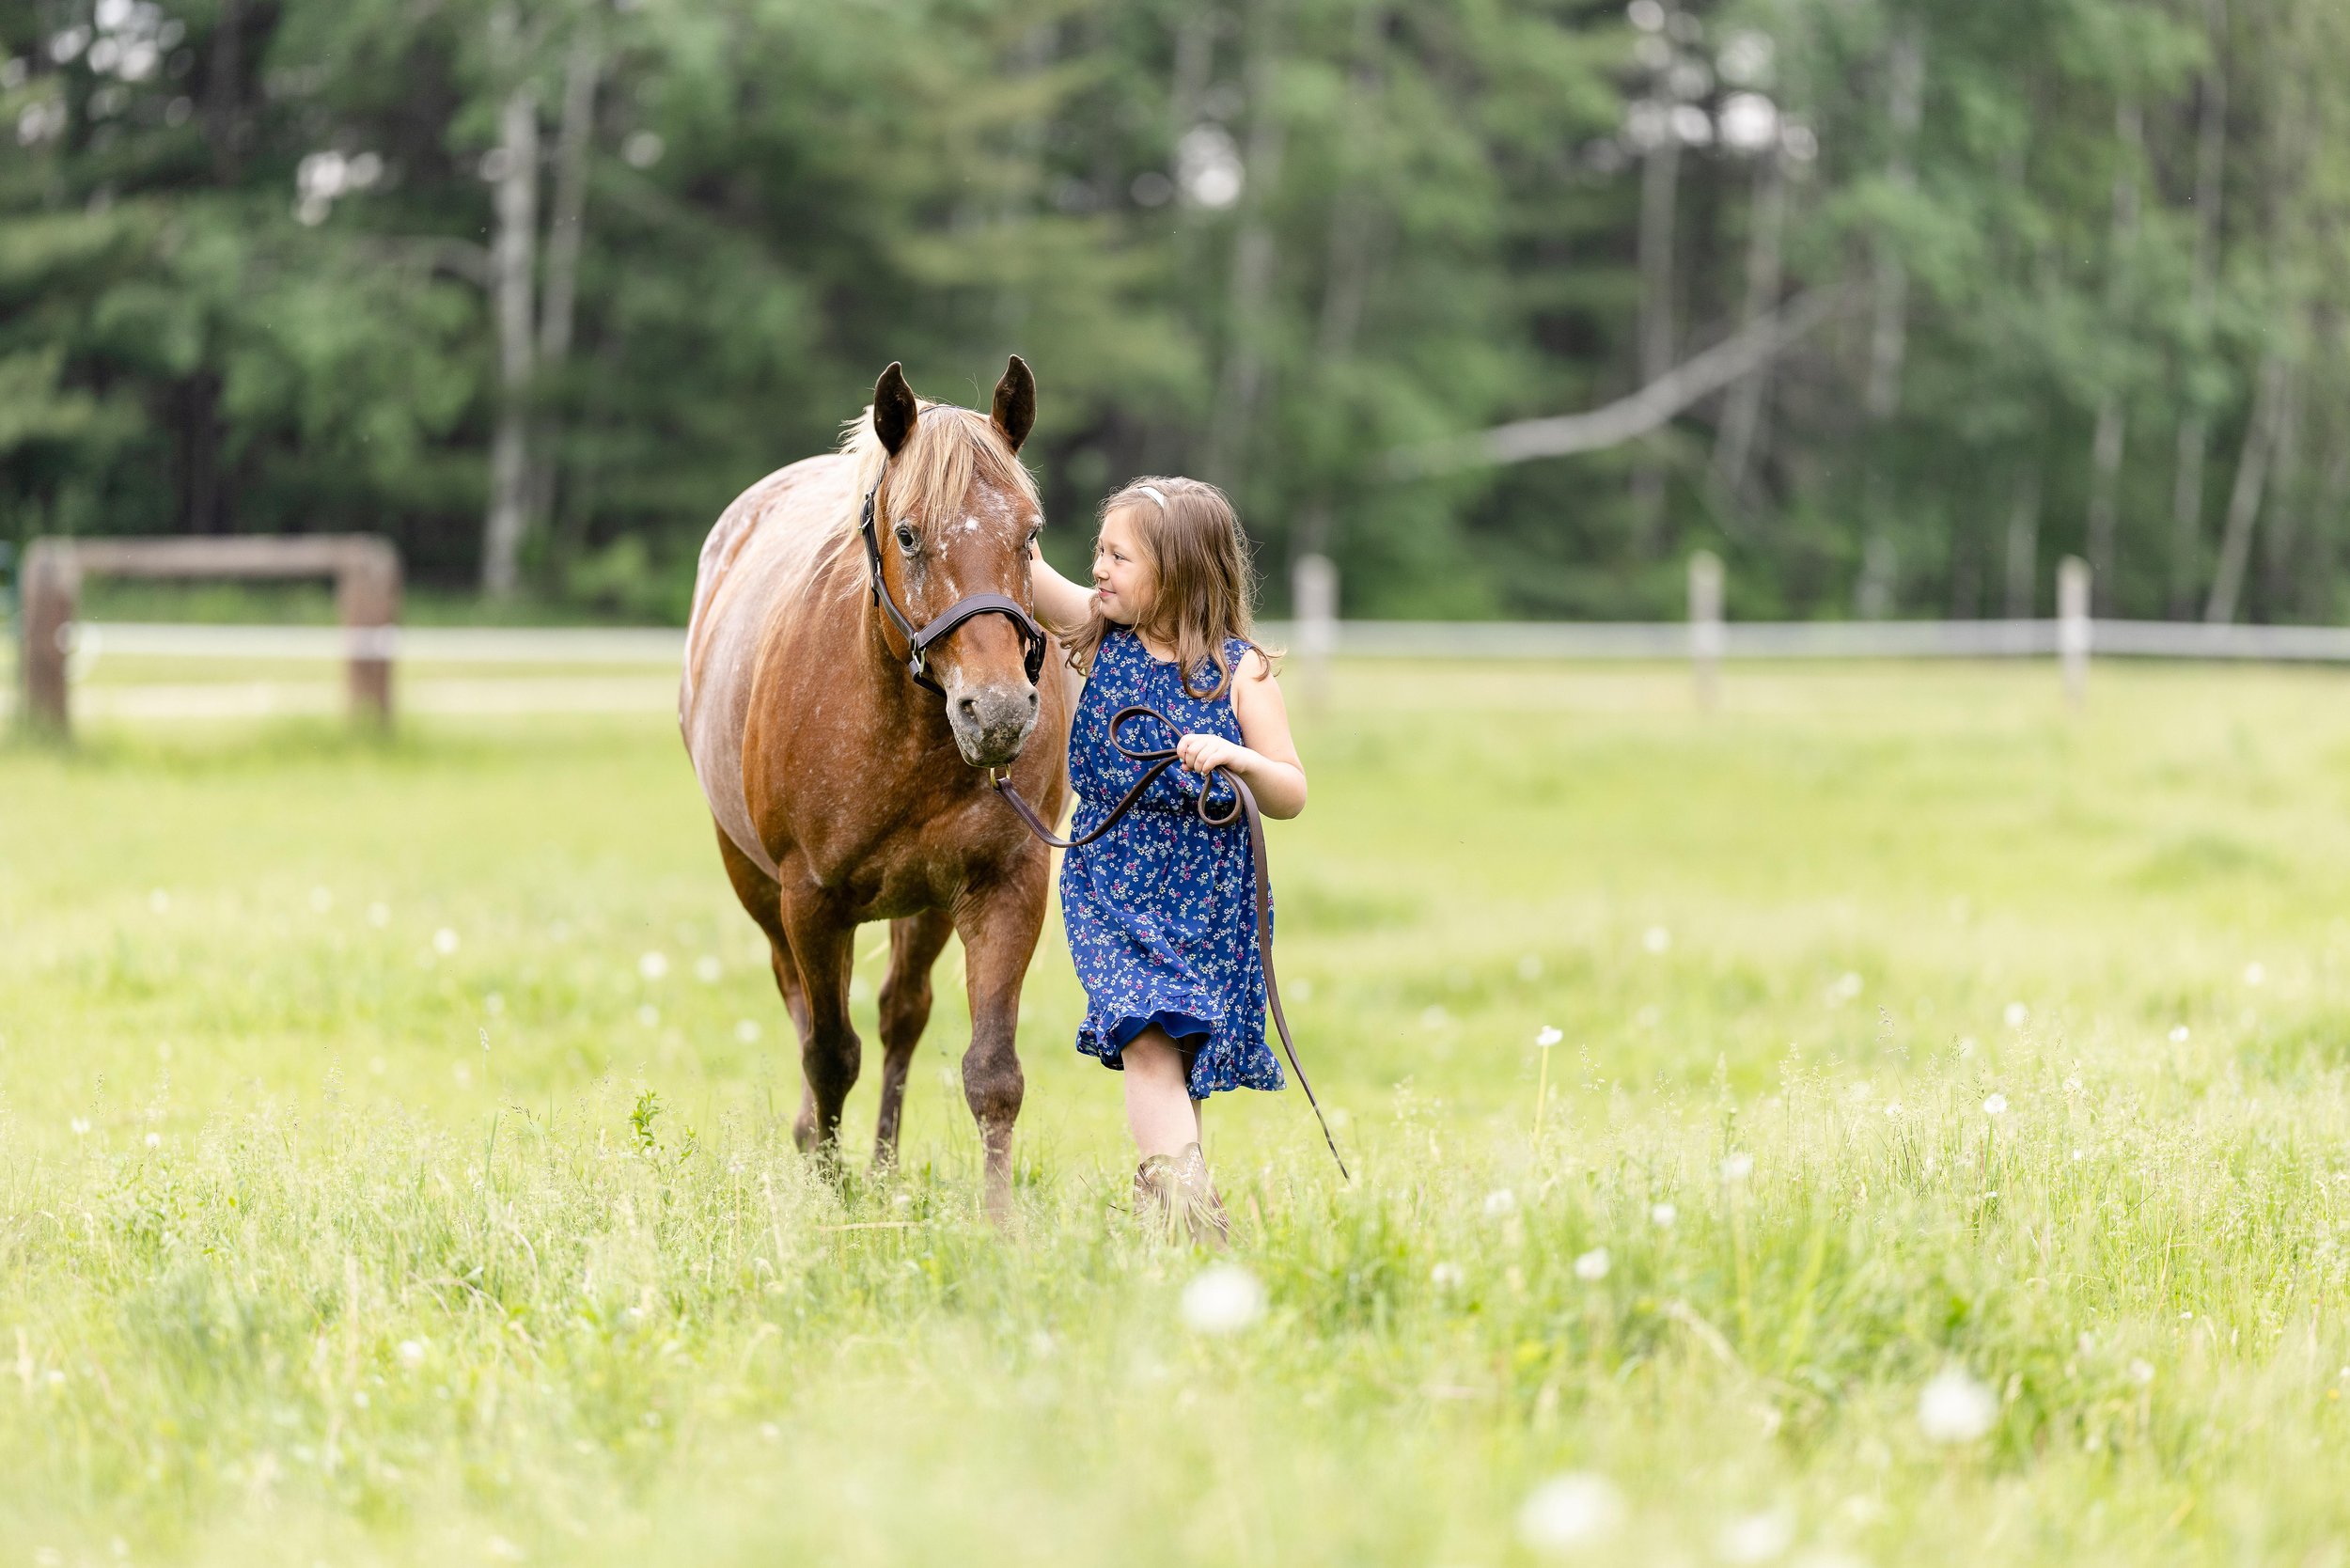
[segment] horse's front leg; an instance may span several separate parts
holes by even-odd
[[[903,1094],[911,1061],[929,1019],[933,1000],[930,971],[953,931],[952,915],[943,908],[892,920],[890,930],[890,963],[879,996],[879,1020],[885,1056],[873,1160],[876,1170],[897,1162]]]
[[[801,1041],[806,1096],[793,1134],[799,1147],[836,1166],[842,1109],[861,1068],[861,1043],[851,1023],[848,1002],[855,928],[818,897],[782,898],[782,919],[798,972],[806,1016]]]
[[[1021,987],[1042,926],[1050,859],[1041,851],[1021,856],[997,882],[967,889],[954,910],[954,923],[965,949],[967,992],[974,1033],[962,1063],[965,1096],[984,1141],[985,1206],[999,1225],[1010,1218],[1011,1137],[1023,1099],[1024,1080],[1015,1045]]]

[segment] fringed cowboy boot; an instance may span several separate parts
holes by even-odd
[[[1136,1221],[1164,1239],[1172,1240],[1176,1231],[1180,1187],[1179,1164],[1176,1156],[1158,1154],[1146,1157],[1136,1168],[1134,1184],[1135,1200],[1134,1213]]]
[[[1177,1202],[1192,1242],[1221,1251],[1230,1242],[1230,1220],[1209,1176],[1201,1145],[1193,1141],[1175,1157]]]

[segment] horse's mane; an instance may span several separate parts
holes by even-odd
[[[855,491],[858,503],[887,469],[887,506],[892,517],[932,516],[961,504],[975,478],[1015,492],[1034,506],[1041,506],[1035,482],[989,416],[953,405],[922,402],[911,434],[894,458],[885,451],[873,427],[871,406],[845,424],[840,451],[854,460],[856,471]],[[838,521],[841,531],[854,532],[859,512],[854,508]]]

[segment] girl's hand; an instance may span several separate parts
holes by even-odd
[[[1252,755],[1246,748],[1214,735],[1206,733],[1190,733],[1182,737],[1176,747],[1177,755],[1184,770],[1204,776],[1221,765],[1239,775]]]

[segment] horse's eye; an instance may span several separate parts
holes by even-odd
[[[919,541],[918,535],[910,522],[901,521],[895,527],[895,538],[901,551],[910,556],[917,550]]]

